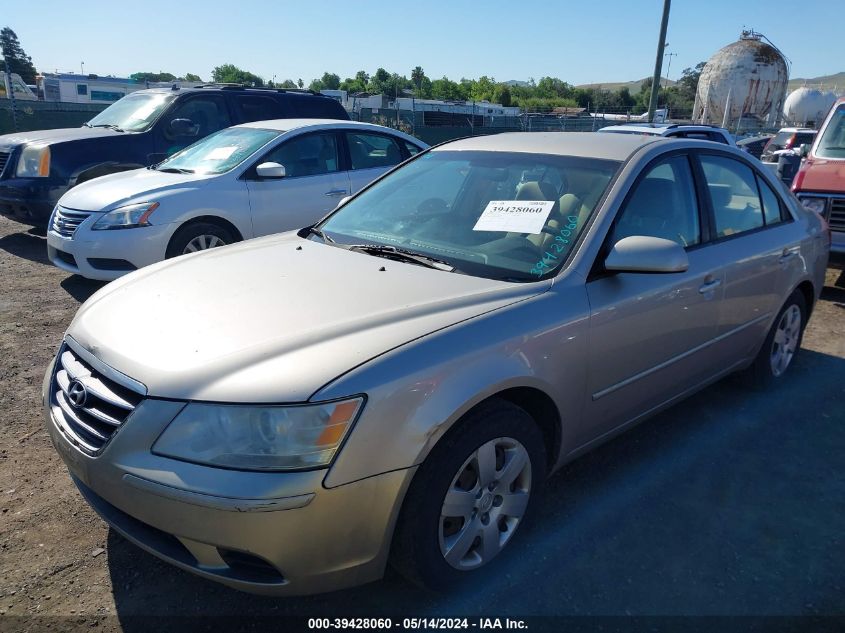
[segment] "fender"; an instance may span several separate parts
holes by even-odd
[[[581,418],[586,390],[586,375],[583,369],[569,364],[585,357],[589,324],[586,294],[582,287],[580,291],[570,288],[563,292],[551,291],[455,325],[402,346],[346,374],[315,393],[310,400],[318,401],[364,393],[368,397],[361,416],[342,447],[324,482],[325,487],[333,487],[385,472],[407,468],[420,464],[449,429],[468,411],[482,401],[508,389],[526,387],[539,390],[548,396],[556,406],[561,421],[559,453],[552,462],[570,449],[574,432]]]

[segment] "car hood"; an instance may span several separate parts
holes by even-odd
[[[81,184],[71,189],[59,199],[59,204],[70,209],[89,211],[111,210],[109,208],[132,202],[155,201],[156,197],[169,193],[195,187],[196,184],[218,176],[214,175],[169,173],[143,168],[103,176]]]
[[[814,158],[805,163],[805,170],[801,184],[801,191],[814,191],[840,193],[845,192],[845,160],[833,160]]]
[[[0,136],[0,147],[8,148],[27,143],[37,143],[47,145],[63,142],[100,137],[126,134],[107,128],[95,128],[82,127],[18,132]]]
[[[303,402],[332,379],[387,351],[442,328],[543,292],[552,282],[508,283],[441,271],[363,254],[300,238],[294,233],[286,233],[177,258],[138,271],[106,286],[81,306],[67,333],[109,366],[145,384],[152,397],[228,402]]]

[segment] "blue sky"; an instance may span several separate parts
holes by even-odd
[[[485,74],[500,81],[555,76],[573,84],[635,80],[652,74],[663,0],[557,0],[417,0],[413,3],[400,0],[279,0],[275,2],[202,0],[146,0],[138,2],[80,0],[7,2],[0,20],[14,30],[39,71],[79,71],[82,61],[86,73],[123,76],[138,71],[194,72],[208,81],[214,66],[229,62],[269,79],[302,78],[305,83],[327,71],[350,77],[360,68],[372,74],[378,66],[406,75],[419,64],[429,77],[476,78]],[[745,25],[765,34],[792,60],[791,77],[811,77],[845,71],[845,57],[840,46],[845,18],[845,4],[839,0],[673,0],[666,49],[678,55],[671,58],[670,78],[677,79],[682,69],[709,58],[717,49],[736,40]]]

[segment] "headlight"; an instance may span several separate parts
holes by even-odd
[[[816,212],[821,215],[824,215],[827,200],[825,198],[815,197],[803,197],[799,199],[805,209]]]
[[[281,406],[222,405],[198,403],[188,404],[169,425],[155,443],[152,450],[155,454],[207,465],[248,470],[285,470],[320,467],[329,464],[363,405],[363,397],[348,400],[312,405]]]
[[[145,226],[150,226],[149,217],[159,206],[159,202],[144,202],[120,207],[109,212],[103,216],[92,226],[92,230],[104,230],[133,228]]]
[[[49,146],[36,145],[25,145],[18,160],[16,172],[16,177],[45,177],[49,176],[51,155]]]

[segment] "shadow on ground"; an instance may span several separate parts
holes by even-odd
[[[26,259],[40,264],[53,266],[47,256],[46,230],[32,227],[27,230],[7,235],[0,237],[0,249],[4,250],[12,255]]]
[[[383,582],[313,598],[268,598],[239,593],[171,567],[110,532],[107,552],[117,612],[125,631],[144,631],[151,615],[230,616],[413,617],[455,615],[611,615],[676,614],[733,615],[804,615],[845,613],[845,549],[842,536],[845,531],[845,423],[845,359],[805,350],[797,357],[789,381],[767,391],[750,393],[736,379],[727,379],[570,464],[552,477],[532,524],[522,527],[510,552],[461,591],[444,596],[421,591],[389,571]]]
[[[60,282],[61,287],[70,295],[75,299],[81,303],[85,301],[98,290],[104,286],[107,282],[91,280],[85,278],[79,275],[71,275]]]

